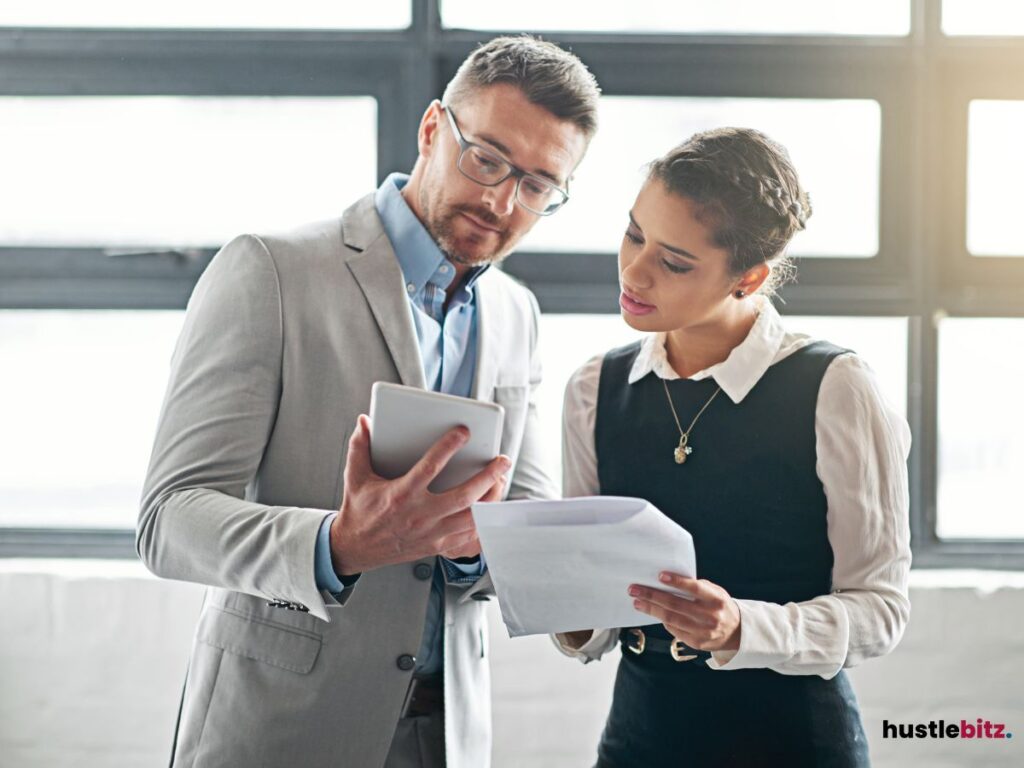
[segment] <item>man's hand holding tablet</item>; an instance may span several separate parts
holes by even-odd
[[[439,553],[450,558],[478,555],[480,549],[470,509],[477,501],[500,501],[504,492],[504,477],[512,465],[507,456],[497,455],[503,414],[501,406],[393,385],[375,384],[372,404],[374,444],[371,450],[371,419],[361,414],[349,443],[344,475],[344,497],[339,513],[331,525],[330,535],[333,565],[337,573],[346,576]],[[465,422],[472,423],[476,431],[472,435]],[[489,450],[493,458],[482,460]]]

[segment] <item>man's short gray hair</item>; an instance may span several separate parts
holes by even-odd
[[[600,89],[594,77],[578,57],[552,43],[527,35],[497,37],[475,49],[463,63],[447,86],[442,100],[445,105],[457,106],[479,89],[496,84],[510,84],[519,88],[530,102],[541,107],[557,117],[575,124],[589,141],[597,129],[597,107]]]

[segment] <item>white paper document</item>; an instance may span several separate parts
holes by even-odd
[[[692,577],[697,575],[692,535],[643,499],[623,497],[584,497],[553,501],[521,501],[474,504],[472,513],[509,636],[656,624],[655,618],[635,610],[627,589],[634,583],[666,589],[657,576],[664,569]]]

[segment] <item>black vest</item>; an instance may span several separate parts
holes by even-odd
[[[661,381],[653,372],[630,386],[627,379],[640,348],[639,342],[607,353],[601,369],[595,432],[600,494],[643,497],[690,532],[694,539],[698,576],[724,587],[733,597],[781,603],[806,600],[831,591],[832,550],[827,537],[827,500],[816,470],[815,412],[819,385],[830,362],[847,351],[826,342],[813,342],[770,367],[740,404],[733,403],[723,391],[694,425],[689,441],[693,451],[682,466],[672,458],[680,437]],[[666,382],[684,430],[715,390],[717,382],[709,378],[697,382],[686,379]]]
[[[827,499],[817,474],[815,415],[819,385],[830,362],[846,350],[816,341],[770,367],[739,405],[720,393],[696,424],[689,438],[693,451],[682,466],[672,456],[680,438],[660,379],[652,373],[630,386],[627,377],[640,348],[637,344],[610,352],[602,363],[595,434],[601,494],[646,498],[694,535],[698,575],[722,586],[734,597],[780,603],[803,601],[830,592],[833,554],[827,535]],[[828,681],[816,675],[784,675],[768,669],[713,670],[700,661],[676,662],[667,653],[622,653],[611,708],[598,750],[597,768],[813,768],[867,768],[870,763],[856,698],[843,671]],[[710,379],[667,382],[684,430],[718,386]],[[670,637],[661,623],[644,626],[646,636]]]

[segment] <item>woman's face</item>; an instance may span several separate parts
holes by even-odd
[[[635,201],[619,252],[620,306],[624,320],[634,329],[649,332],[678,330],[722,322],[737,303],[731,295],[742,279],[728,272],[729,252],[715,244],[712,228],[698,219],[697,206],[691,199],[670,192],[659,179],[648,179]]]

